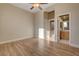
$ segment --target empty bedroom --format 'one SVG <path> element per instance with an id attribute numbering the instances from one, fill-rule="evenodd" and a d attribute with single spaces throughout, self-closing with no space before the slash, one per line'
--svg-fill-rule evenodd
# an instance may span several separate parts
<path id="1" fill-rule="evenodd" d="M 78 27 L 79 23 L 79 3 L 0 3 L 0 56 L 79 56 L 79 25 Z"/>

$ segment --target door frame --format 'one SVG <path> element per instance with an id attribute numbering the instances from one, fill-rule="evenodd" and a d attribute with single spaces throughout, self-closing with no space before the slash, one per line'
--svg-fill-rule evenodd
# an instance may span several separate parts
<path id="1" fill-rule="evenodd" d="M 67 44 L 70 44 L 71 36 L 71 12 L 65 12 L 67 13 L 62 13 L 57 16 L 57 21 L 60 21 L 59 16 L 67 14 L 69 14 L 69 43 Z M 60 39 L 57 39 L 58 42 Z M 60 27 L 60 24 L 59 25 Z M 57 24 L 57 26 L 58 26 L 58 25 Z M 57 29 L 58 29 L 58 28 L 57 27 Z M 57 34 L 58 34 L 58 33 L 57 32 Z M 59 32 L 59 34 L 60 34 L 60 33 Z"/>

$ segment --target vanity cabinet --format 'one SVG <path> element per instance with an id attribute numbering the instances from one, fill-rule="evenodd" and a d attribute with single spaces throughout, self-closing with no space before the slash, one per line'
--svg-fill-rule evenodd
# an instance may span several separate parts
<path id="1" fill-rule="evenodd" d="M 67 40 L 69 39 L 69 31 L 60 31 L 60 39 Z"/>

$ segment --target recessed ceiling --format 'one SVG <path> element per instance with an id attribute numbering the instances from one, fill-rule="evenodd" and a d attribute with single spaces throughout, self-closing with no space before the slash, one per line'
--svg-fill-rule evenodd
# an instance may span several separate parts
<path id="1" fill-rule="evenodd" d="M 32 7 L 32 4 L 26 3 L 11 3 L 11 5 L 18 7 L 27 11 L 29 11 L 33 13 L 35 13 L 41 11 L 40 9 L 36 8 L 35 7 L 32 11 L 30 8 Z M 55 3 L 47 3 L 49 4 L 44 4 L 40 6 L 44 9 L 54 4 Z"/>

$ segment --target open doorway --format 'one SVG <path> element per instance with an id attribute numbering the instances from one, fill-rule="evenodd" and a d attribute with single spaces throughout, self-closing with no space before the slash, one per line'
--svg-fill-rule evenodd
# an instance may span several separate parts
<path id="1" fill-rule="evenodd" d="M 58 22 L 59 27 L 57 28 L 59 28 L 58 32 L 59 36 L 58 34 L 59 38 L 59 42 L 62 43 L 69 44 L 69 37 L 70 31 L 68 30 L 70 30 L 69 26 L 69 22 L 70 18 L 69 19 L 69 14 L 63 14 L 65 15 L 60 15 L 58 19 L 59 19 L 59 24 Z"/>
<path id="2" fill-rule="evenodd" d="M 54 20 L 51 20 L 50 23 L 50 37 L 52 41 L 55 41 L 55 33 L 54 30 L 55 32 L 54 24 Z"/>

